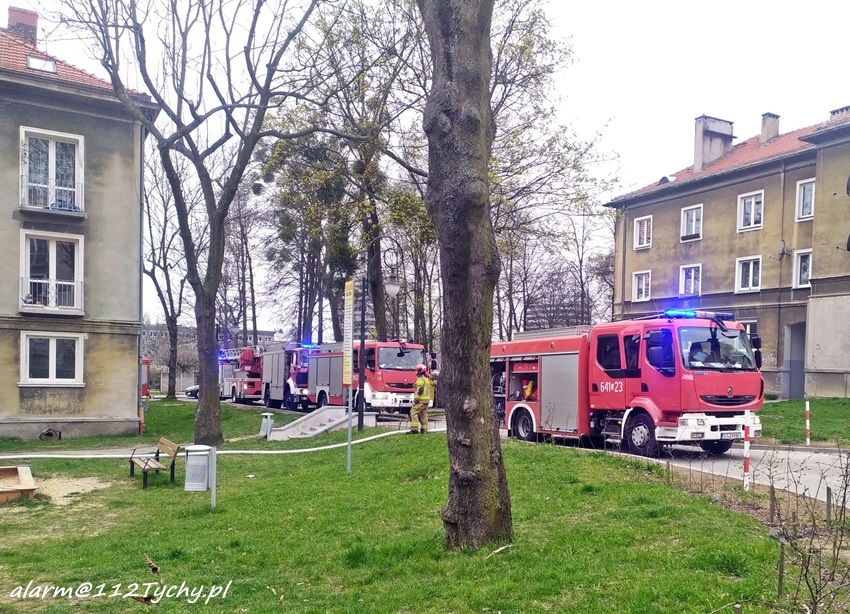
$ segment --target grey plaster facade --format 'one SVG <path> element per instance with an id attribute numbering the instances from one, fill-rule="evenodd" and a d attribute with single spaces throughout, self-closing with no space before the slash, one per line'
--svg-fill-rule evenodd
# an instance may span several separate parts
<path id="1" fill-rule="evenodd" d="M 833 111 L 826 123 L 783 135 L 778 134 L 779 117 L 771 113 L 763 115 L 762 134 L 731 148 L 731 122 L 697 117 L 694 166 L 608 204 L 620 211 L 615 252 L 615 319 L 638 317 L 676 306 L 734 312 L 736 320 L 748 323 L 763 340 L 765 390 L 787 398 L 810 396 L 850 396 L 850 252 L 846 251 L 850 229 L 850 200 L 848 178 L 850 171 L 850 107 Z M 699 232 L 690 235 L 688 220 L 699 218 Z M 651 224 L 651 240 L 639 236 Z M 698 269 L 699 283 L 685 276 Z M 749 204 L 761 210 L 754 218 Z"/>
<path id="2" fill-rule="evenodd" d="M 0 437 L 34 438 L 47 429 L 61 431 L 63 437 L 138 431 L 139 340 L 141 327 L 141 182 L 143 131 L 120 104 L 105 81 L 99 88 L 83 72 L 76 83 L 73 70 L 58 74 L 29 72 L 2 62 L 0 66 L 0 220 L 0 421 Z M 21 45 L 22 52 L 32 55 L 34 46 Z M 20 42 L 7 37 L 4 49 Z M 135 95 L 145 103 L 147 96 Z"/>

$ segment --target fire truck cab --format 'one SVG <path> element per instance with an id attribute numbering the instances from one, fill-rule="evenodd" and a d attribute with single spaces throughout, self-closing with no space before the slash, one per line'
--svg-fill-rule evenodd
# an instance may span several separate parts
<path id="1" fill-rule="evenodd" d="M 492 344 L 491 367 L 496 408 L 504 426 L 514 437 L 535 441 L 539 436 L 584 437 L 599 441 L 607 437 L 625 442 L 633 454 L 656 456 L 664 445 L 681 444 L 698 445 L 711 454 L 725 453 L 735 441 L 744 438 L 745 411 L 758 411 L 763 404 L 764 382 L 758 369 L 761 364 L 760 339 L 750 337 L 731 314 L 672 309 L 657 317 L 601 324 L 592 327 L 561 332 L 558 336 L 539 336 Z M 759 416 L 751 416 L 751 437 L 762 434 Z"/>

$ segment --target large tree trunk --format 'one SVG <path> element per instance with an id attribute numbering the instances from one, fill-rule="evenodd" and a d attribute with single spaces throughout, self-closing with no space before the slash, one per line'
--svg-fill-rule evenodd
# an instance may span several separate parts
<path id="1" fill-rule="evenodd" d="M 218 349 L 215 331 L 215 318 L 216 308 L 214 296 L 196 291 L 195 313 L 196 317 L 199 364 L 199 399 L 194 421 L 194 444 L 218 446 L 224 441 L 221 425 L 221 418 L 218 377 Z"/>
<path id="2" fill-rule="evenodd" d="M 499 276 L 499 262 L 490 215 L 488 165 L 493 134 L 489 96 L 491 67 L 490 30 L 494 0 L 416 0 L 429 38 L 433 68 L 432 87 L 425 110 L 424 127 L 429 143 L 429 176 L 425 202 L 437 230 L 441 259 L 444 312 L 442 343 L 441 397 L 446 408 L 450 470 L 448 500 L 441 514 L 450 546 L 477 548 L 488 542 L 512 539 L 511 507 L 490 386 L 489 351 L 492 335 L 494 288 Z"/>

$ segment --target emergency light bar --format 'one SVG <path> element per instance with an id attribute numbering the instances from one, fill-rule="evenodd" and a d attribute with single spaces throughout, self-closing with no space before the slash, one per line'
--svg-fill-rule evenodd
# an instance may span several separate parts
<path id="1" fill-rule="evenodd" d="M 671 308 L 664 311 L 664 315 L 669 318 L 697 318 L 717 320 L 734 320 L 734 314 L 730 312 L 714 312 L 694 310 L 674 309 Z"/>

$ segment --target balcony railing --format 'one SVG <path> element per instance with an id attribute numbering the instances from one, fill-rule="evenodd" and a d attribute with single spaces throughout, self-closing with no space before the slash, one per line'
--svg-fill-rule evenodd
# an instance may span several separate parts
<path id="1" fill-rule="evenodd" d="M 61 182 L 58 186 L 56 181 L 51 180 L 46 183 L 31 182 L 27 176 L 21 176 L 21 207 L 79 213 L 84 212 L 83 199 L 83 182 Z"/>
<path id="2" fill-rule="evenodd" d="M 22 277 L 21 282 L 21 308 L 25 311 L 36 311 L 50 309 L 54 309 L 74 311 L 82 311 L 83 281 L 67 281 Z"/>

